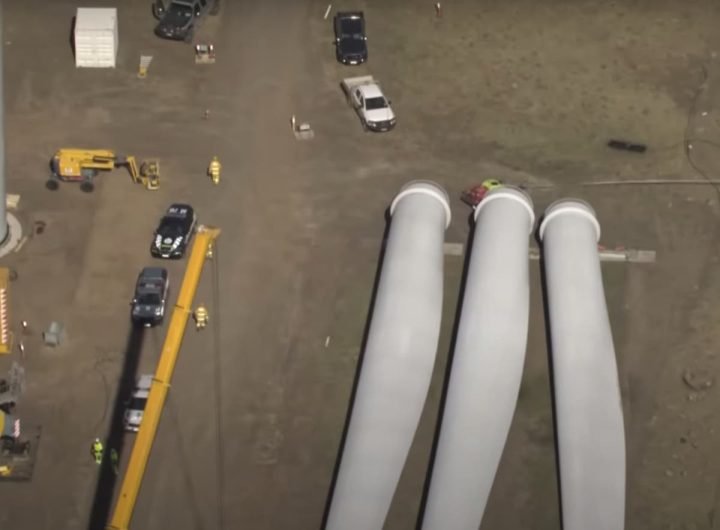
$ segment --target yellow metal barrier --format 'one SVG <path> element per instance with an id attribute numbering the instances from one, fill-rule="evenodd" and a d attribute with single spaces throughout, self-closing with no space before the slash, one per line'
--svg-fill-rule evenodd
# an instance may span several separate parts
<path id="1" fill-rule="evenodd" d="M 124 477 L 117 502 L 107 530 L 127 530 L 129 525 L 152 447 L 182 341 L 185 332 L 188 319 L 192 312 L 192 304 L 209 248 L 220 234 L 220 230 L 201 226 L 196 235 L 176 304 L 174 308 L 142 420 Z"/>
<path id="2" fill-rule="evenodd" d="M 13 337 L 10 324 L 9 303 L 9 294 L 10 272 L 8 268 L 0 268 L 0 354 L 9 354 L 12 350 L 12 341 Z"/>

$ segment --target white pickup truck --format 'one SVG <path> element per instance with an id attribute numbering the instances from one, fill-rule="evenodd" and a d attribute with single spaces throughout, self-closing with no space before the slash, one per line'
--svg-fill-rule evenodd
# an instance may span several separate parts
<path id="1" fill-rule="evenodd" d="M 391 103 L 384 95 L 379 85 L 371 75 L 343 79 L 341 84 L 347 98 L 348 103 L 355 109 L 359 116 L 364 129 L 379 132 L 389 131 L 394 128 L 396 121 L 395 115 L 390 105 Z"/>

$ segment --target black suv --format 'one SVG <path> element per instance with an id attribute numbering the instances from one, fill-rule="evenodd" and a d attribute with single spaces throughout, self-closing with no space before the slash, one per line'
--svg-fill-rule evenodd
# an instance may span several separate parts
<path id="1" fill-rule="evenodd" d="M 335 43 L 336 47 L 336 59 L 343 64 L 350 65 L 356 65 L 364 63 L 368 59 L 367 42 L 367 38 L 365 35 L 365 21 L 363 12 L 338 12 L 334 18 Z"/>
<path id="2" fill-rule="evenodd" d="M 186 42 L 191 42 L 196 28 L 201 18 L 207 14 L 216 15 L 219 9 L 219 0 L 170 0 L 169 5 L 165 6 L 163 0 L 156 0 L 153 6 L 153 14 L 159 21 L 155 29 L 155 34 L 159 37 L 174 40 L 182 40 Z"/>
<path id="3" fill-rule="evenodd" d="M 147 326 L 159 324 L 163 320 L 165 313 L 166 300 L 169 286 L 168 273 L 166 269 L 158 267 L 146 267 L 140 272 L 136 285 L 131 314 L 133 322 Z"/>

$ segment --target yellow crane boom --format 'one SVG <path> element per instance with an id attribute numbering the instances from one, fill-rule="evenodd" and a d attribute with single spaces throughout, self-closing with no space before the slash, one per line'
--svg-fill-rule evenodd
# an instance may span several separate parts
<path id="1" fill-rule="evenodd" d="M 220 233 L 219 229 L 200 226 L 196 234 L 176 304 L 173 311 L 154 378 L 151 387 L 143 417 L 124 477 L 117 502 L 107 530 L 127 530 L 129 525 L 157 430 L 176 362 L 192 307 L 194 297 L 209 249 Z"/>

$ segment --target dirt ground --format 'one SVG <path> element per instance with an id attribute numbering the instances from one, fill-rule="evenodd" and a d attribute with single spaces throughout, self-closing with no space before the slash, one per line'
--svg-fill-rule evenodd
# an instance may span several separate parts
<path id="1" fill-rule="evenodd" d="M 94 436 L 108 437 L 126 462 L 134 438 L 119 431 L 122 403 L 135 374 L 154 371 L 165 329 L 134 333 L 128 323 L 128 306 L 138 269 L 152 262 L 148 248 L 153 227 L 169 202 L 191 201 L 204 223 L 222 227 L 215 261 L 207 267 L 196 300 L 208 304 L 213 329 L 187 333 L 131 527 L 194 529 L 314 529 L 321 524 L 367 317 L 389 201 L 405 182 L 419 178 L 434 179 L 451 193 L 454 217 L 446 241 L 465 244 L 469 236 L 468 210 L 458 199 L 461 190 L 491 176 L 531 187 L 538 215 L 552 200 L 573 195 L 589 200 L 599 214 L 604 245 L 656 250 L 655 265 L 607 264 L 603 270 L 622 382 L 628 441 L 627 529 L 720 529 L 720 394 L 716 384 L 697 391 L 689 384 L 718 373 L 719 195 L 712 186 L 585 186 L 588 182 L 655 178 L 700 179 L 717 175 L 720 128 L 715 118 L 718 8 L 711 0 L 661 1 L 443 2 L 443 17 L 436 18 L 433 3 L 364 1 L 333 4 L 333 9 L 364 9 L 368 23 L 370 62 L 355 70 L 335 64 L 330 20 L 322 20 L 327 4 L 316 0 L 224 1 L 221 16 L 210 20 L 200 34 L 216 43 L 219 61 L 213 66 L 194 66 L 190 46 L 155 39 L 149 0 L 95 1 L 93 6 L 119 6 L 120 51 L 116 70 L 75 70 L 68 36 L 76 2 L 5 2 L 3 24 L 8 192 L 22 195 L 17 215 L 30 237 L 21 250 L 0 260 L 19 274 L 12 286 L 13 323 L 30 322 L 24 353 L 0 359 L 0 372 L 17 359 L 27 370 L 27 390 L 17 411 L 25 423 L 43 425 L 41 448 L 32 483 L 0 483 L 0 528 L 97 529 L 106 523 L 120 481 L 109 470 L 99 471 L 88 453 Z M 533 265 L 530 339 L 518 410 L 481 529 L 559 528 L 551 402 L 539 270 Z M 418 433 L 385 528 L 414 528 L 428 465 L 463 265 L 462 257 L 447 256 L 444 322 L 436 372 Z M 50 155 L 63 145 L 102 148 L 162 161 L 162 188 L 153 194 L 134 185 L 121 169 L 102 177 L 93 195 L 67 184 L 55 193 L 44 189 Z M 343 76 L 375 74 L 392 100 L 400 123 L 391 134 L 365 134 L 338 87 Z M 56 349 L 43 346 L 40 334 L 54 319 L 65 324 L 68 338 Z M 647 143 L 644 155 L 615 151 L 605 146 L 612 137 Z M 314 127 L 313 141 L 295 141 L 288 125 L 292 114 Z M 219 188 L 202 176 L 212 155 L 219 155 L 225 169 Z M 154 56 L 147 80 L 135 78 L 140 55 Z M 177 294 L 185 262 L 169 263 L 173 293 Z"/>

